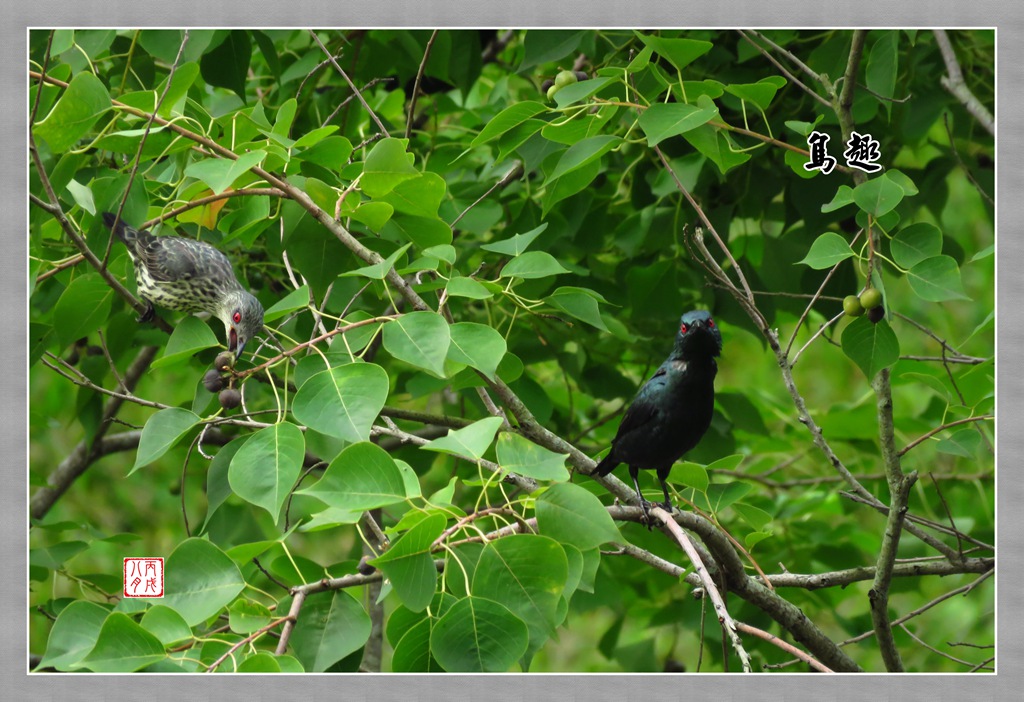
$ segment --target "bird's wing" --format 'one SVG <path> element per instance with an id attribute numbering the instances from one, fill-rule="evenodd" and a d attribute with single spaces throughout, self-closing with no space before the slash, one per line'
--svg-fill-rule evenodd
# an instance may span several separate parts
<path id="1" fill-rule="evenodd" d="M 662 379 L 667 373 L 667 369 L 662 365 L 640 390 L 636 397 L 627 410 L 616 434 L 616 439 L 635 430 L 651 421 L 657 415 L 657 407 L 650 397 L 650 392 L 662 383 Z"/>
<path id="2" fill-rule="evenodd" d="M 140 258 L 155 281 L 163 282 L 209 278 L 234 280 L 234 274 L 229 261 L 223 253 L 208 244 L 180 237 L 172 236 L 159 237 L 151 236 L 145 241 L 139 240 L 137 250 Z"/>

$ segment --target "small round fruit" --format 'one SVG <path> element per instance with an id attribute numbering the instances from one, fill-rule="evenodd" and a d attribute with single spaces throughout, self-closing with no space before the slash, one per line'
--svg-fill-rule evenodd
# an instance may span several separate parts
<path id="1" fill-rule="evenodd" d="M 360 560 L 357 566 L 358 572 L 363 575 L 369 575 L 375 572 L 376 570 L 375 566 L 368 564 L 369 557 L 364 555 Z"/>
<path id="2" fill-rule="evenodd" d="M 867 316 L 869 320 L 873 323 L 877 323 L 883 319 L 885 315 L 885 311 L 883 306 L 879 305 L 879 306 L 872 308 L 867 311 Z"/>
<path id="3" fill-rule="evenodd" d="M 869 310 L 879 307 L 882 303 L 882 294 L 877 288 L 869 288 L 861 293 L 859 300 L 864 309 Z"/>
<path id="4" fill-rule="evenodd" d="M 844 312 L 849 316 L 854 317 L 858 317 L 864 314 L 865 311 L 860 301 L 856 295 L 849 295 L 844 298 L 843 303 Z"/>
<path id="5" fill-rule="evenodd" d="M 574 74 L 579 82 L 580 81 L 587 80 L 589 77 L 586 72 L 582 71 L 575 71 Z"/>
<path id="6" fill-rule="evenodd" d="M 233 353 L 229 351 L 224 351 L 217 356 L 214 362 L 214 369 L 220 371 L 228 369 L 234 366 L 235 357 Z"/>
<path id="7" fill-rule="evenodd" d="M 547 79 L 543 81 L 540 89 L 542 93 L 546 94 L 554 84 L 554 81 L 551 79 Z"/>
<path id="8" fill-rule="evenodd" d="M 577 76 L 572 70 L 561 70 L 556 76 L 553 83 L 560 88 L 577 82 Z"/>
<path id="9" fill-rule="evenodd" d="M 556 94 L 560 88 L 557 84 L 552 84 L 546 92 L 547 99 L 553 102 Z"/>
<path id="10" fill-rule="evenodd" d="M 224 384 L 219 371 L 215 369 L 207 371 L 202 380 L 204 386 L 210 393 L 218 393 L 223 389 Z"/>
<path id="11" fill-rule="evenodd" d="M 221 391 L 219 395 L 219 402 L 224 409 L 232 409 L 238 407 L 241 403 L 241 393 L 236 389 L 232 388 L 228 388 Z"/>

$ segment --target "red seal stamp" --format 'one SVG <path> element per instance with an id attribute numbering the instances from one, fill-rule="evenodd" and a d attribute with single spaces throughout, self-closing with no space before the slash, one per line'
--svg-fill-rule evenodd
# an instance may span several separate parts
<path id="1" fill-rule="evenodd" d="M 164 559 L 160 557 L 125 557 L 124 562 L 123 583 L 124 581 L 123 596 L 127 598 L 162 598 L 164 594 Z"/>

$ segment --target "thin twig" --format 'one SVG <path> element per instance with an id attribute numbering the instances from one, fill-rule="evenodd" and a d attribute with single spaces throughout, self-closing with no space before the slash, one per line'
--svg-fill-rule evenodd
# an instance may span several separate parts
<path id="1" fill-rule="evenodd" d="M 404 138 L 409 139 L 415 115 L 415 108 L 419 93 L 419 89 L 422 77 L 433 45 L 439 30 L 435 28 L 429 38 L 427 43 L 415 78 L 413 90 L 410 100 L 410 104 Z"/>
<path id="2" fill-rule="evenodd" d="M 650 509 L 651 516 L 661 521 L 668 529 L 690 560 L 705 590 L 711 599 L 720 624 L 730 640 L 733 648 L 740 657 L 742 667 L 744 672 L 751 672 L 751 665 L 749 656 L 745 650 L 737 633 L 737 625 L 730 615 L 720 594 L 713 581 L 709 576 L 700 556 L 694 548 L 692 543 L 685 533 L 668 512 L 660 507 L 656 506 Z"/>
<path id="3" fill-rule="evenodd" d="M 330 62 L 344 79 L 354 93 L 364 108 L 383 134 L 389 137 L 390 135 L 383 123 L 377 116 L 367 102 L 350 78 L 333 57 L 331 53 L 321 41 L 314 30 L 309 30 L 310 35 L 327 56 L 330 58 Z"/>
<path id="4" fill-rule="evenodd" d="M 987 421 L 996 419 L 994 415 L 979 415 L 981 416 L 969 417 L 952 421 L 936 427 L 909 443 L 903 448 L 899 450 L 897 455 L 901 457 L 915 447 L 930 438 L 936 434 L 952 427 L 969 423 Z"/>
<path id="5" fill-rule="evenodd" d="M 952 95 L 958 99 L 965 108 L 981 125 L 990 135 L 995 136 L 994 118 L 991 113 L 971 91 L 965 82 L 954 50 L 945 31 L 941 29 L 934 29 L 933 33 L 938 47 L 945 63 L 947 74 L 941 77 L 940 82 Z"/>
<path id="6" fill-rule="evenodd" d="M 820 672 L 827 673 L 834 673 L 832 670 L 818 661 L 813 657 L 796 647 L 770 633 L 742 622 L 736 622 L 736 626 L 739 631 L 756 636 L 772 644 L 803 661 Z"/>
<path id="7" fill-rule="evenodd" d="M 832 104 L 801 81 L 789 71 L 776 59 L 758 44 L 752 40 L 744 30 L 737 30 L 740 35 L 744 39 L 754 47 L 783 73 L 790 81 L 794 83 L 814 99 L 826 107 L 830 107 Z M 750 33 L 759 36 L 755 31 Z M 788 56 L 792 57 L 793 55 L 787 52 Z M 815 78 L 819 77 L 812 72 Z"/>

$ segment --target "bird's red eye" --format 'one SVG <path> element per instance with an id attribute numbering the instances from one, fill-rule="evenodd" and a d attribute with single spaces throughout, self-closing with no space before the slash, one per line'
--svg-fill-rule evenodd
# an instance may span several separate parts
<path id="1" fill-rule="evenodd" d="M 713 319 L 709 318 L 708 321 L 708 326 L 710 327 L 714 327 L 715 325 Z"/>
<path id="2" fill-rule="evenodd" d="M 242 316 L 240 312 L 236 311 L 235 311 L 232 317 L 233 320 L 236 324 L 241 322 Z"/>
<path id="3" fill-rule="evenodd" d="M 682 323 L 680 327 L 680 332 L 685 334 L 687 332 L 688 328 L 687 324 L 683 323 Z"/>

